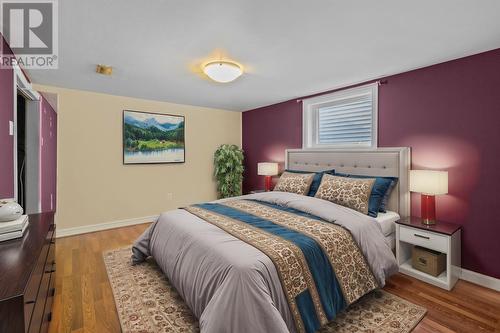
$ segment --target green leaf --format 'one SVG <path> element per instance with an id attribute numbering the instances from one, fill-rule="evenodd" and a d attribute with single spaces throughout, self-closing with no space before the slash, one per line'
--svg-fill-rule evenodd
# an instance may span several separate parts
<path id="1" fill-rule="evenodd" d="M 238 146 L 234 145 L 224 144 L 217 148 L 214 154 L 214 173 L 217 183 L 217 189 L 220 198 L 224 198 L 239 195 L 241 194 L 241 183 L 243 179 L 243 173 L 244 169 L 243 164 L 244 158 L 243 151 Z"/>

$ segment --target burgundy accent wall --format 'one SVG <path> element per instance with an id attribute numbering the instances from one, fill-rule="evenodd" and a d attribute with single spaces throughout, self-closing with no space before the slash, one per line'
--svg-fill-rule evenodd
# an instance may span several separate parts
<path id="1" fill-rule="evenodd" d="M 257 163 L 270 161 L 273 162 L 284 162 L 284 150 L 288 148 L 299 148 L 302 144 L 302 120 L 301 105 L 294 100 L 286 102 L 277 104 L 261 108 L 251 111 L 243 112 L 242 117 L 243 130 L 242 133 L 242 139 L 245 156 L 244 189 L 245 192 L 255 189 L 264 189 L 264 176 L 257 176 Z"/>
<path id="2" fill-rule="evenodd" d="M 14 103 L 13 82 L 13 69 L 0 69 L 0 198 L 12 198 L 14 195 L 14 154 L 13 149 L 14 137 L 9 134 L 9 121 L 13 121 L 13 107 Z M 12 55 L 8 46 L 0 34 L 0 41 L 2 44 L 2 57 L 5 54 Z"/>
<path id="3" fill-rule="evenodd" d="M 57 164 L 57 114 L 45 98 L 42 98 L 40 105 L 40 135 L 43 140 L 43 144 L 40 148 L 40 178 L 41 194 L 40 198 L 41 202 L 41 211 L 43 212 L 56 210 L 56 186 Z"/>
<path id="4" fill-rule="evenodd" d="M 462 266 L 467 269 L 495 277 L 500 279 L 500 242 L 498 238 L 500 234 L 499 190 L 500 172 L 500 49 L 388 77 L 387 83 L 379 87 L 379 146 L 409 146 L 412 150 L 412 168 L 440 169 L 449 171 L 449 194 L 437 197 L 437 218 L 463 225 L 462 242 Z M 302 104 L 293 100 L 242 113 L 243 146 L 246 155 L 245 166 L 247 170 L 244 185 L 246 191 L 263 187 L 263 179 L 256 175 L 256 163 L 263 161 L 284 162 L 284 148 L 300 148 L 302 139 Z M 420 207 L 419 196 L 412 194 L 412 214 L 418 216 Z"/>

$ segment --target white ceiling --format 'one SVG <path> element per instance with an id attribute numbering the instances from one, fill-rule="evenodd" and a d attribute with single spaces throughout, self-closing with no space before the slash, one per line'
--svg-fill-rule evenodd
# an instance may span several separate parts
<path id="1" fill-rule="evenodd" d="M 59 57 L 60 65 L 58 70 L 30 70 L 30 77 L 37 83 L 157 100 L 242 111 L 386 75 L 393 74 L 500 47 L 500 1 L 496 0 L 407 0 L 321 0 L 223 0 L 219 1 L 175 0 L 59 0 Z M 224 54 L 244 65 L 246 73 L 232 84 L 217 84 L 201 76 L 199 64 L 218 54 Z M 99 63 L 111 65 L 115 67 L 113 77 L 97 75 L 94 66 Z"/>

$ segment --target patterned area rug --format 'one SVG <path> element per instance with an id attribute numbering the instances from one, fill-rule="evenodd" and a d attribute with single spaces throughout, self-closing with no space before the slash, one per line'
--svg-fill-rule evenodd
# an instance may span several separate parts
<path id="1" fill-rule="evenodd" d="M 170 284 L 153 260 L 134 266 L 130 265 L 131 248 L 125 248 L 104 253 L 104 260 L 113 292 L 123 333 L 184 332 L 199 332 L 198 322 L 175 289 Z M 411 331 L 425 315 L 425 309 L 381 290 L 377 290 L 367 295 L 349 307 L 347 311 L 338 316 L 336 320 L 320 331 L 321 333 L 346 332 L 406 333 Z"/>

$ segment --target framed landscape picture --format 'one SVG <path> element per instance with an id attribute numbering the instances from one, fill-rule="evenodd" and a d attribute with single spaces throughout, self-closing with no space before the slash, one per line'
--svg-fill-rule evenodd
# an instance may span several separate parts
<path id="1" fill-rule="evenodd" d="M 123 110 L 123 164 L 130 164 L 171 163 L 185 163 L 185 120 L 183 116 L 143 112 L 128 110 Z"/>

